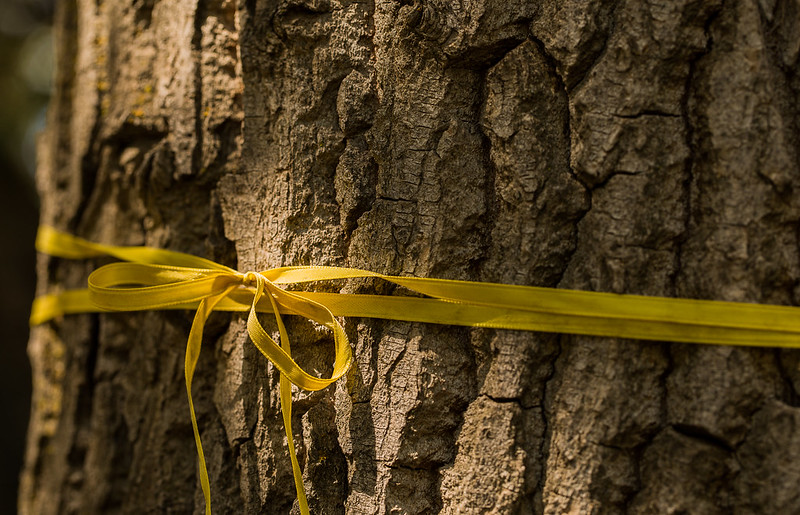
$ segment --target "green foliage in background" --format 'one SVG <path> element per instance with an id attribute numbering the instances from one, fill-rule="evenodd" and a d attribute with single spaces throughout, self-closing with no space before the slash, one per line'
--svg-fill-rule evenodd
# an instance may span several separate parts
<path id="1" fill-rule="evenodd" d="M 0 4 L 0 96 L 3 100 L 0 104 L 0 160 L 3 166 L 3 174 L 24 173 L 26 186 L 30 187 L 35 166 L 35 135 L 43 128 L 45 107 L 48 100 L 52 81 L 53 58 L 52 41 L 50 25 L 52 16 L 52 0 L 3 0 Z M 27 194 L 34 195 L 31 187 Z"/>

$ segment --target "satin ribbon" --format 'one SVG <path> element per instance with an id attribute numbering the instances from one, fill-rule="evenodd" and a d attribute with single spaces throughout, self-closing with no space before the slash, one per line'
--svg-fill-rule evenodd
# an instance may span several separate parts
<path id="1" fill-rule="evenodd" d="M 67 291 L 35 299 L 30 320 L 33 325 L 70 313 L 175 309 L 196 309 L 196 314 L 188 337 L 185 365 L 185 380 L 207 513 L 211 512 L 210 487 L 191 394 L 192 380 L 199 355 L 204 324 L 213 310 L 248 312 L 247 329 L 254 346 L 279 369 L 281 407 L 301 514 L 309 513 L 291 427 L 291 384 L 310 391 L 319 391 L 344 376 L 353 361 L 351 347 L 337 316 L 365 317 L 431 323 L 652 340 L 763 347 L 800 348 L 800 309 L 796 307 L 629 295 L 475 282 L 392 276 L 351 268 L 301 266 L 242 273 L 206 259 L 182 253 L 148 247 L 123 247 L 94 243 L 42 226 L 37 237 L 37 250 L 58 257 L 78 259 L 109 255 L 128 262 L 108 264 L 90 274 L 87 289 Z M 304 371 L 291 357 L 289 338 L 281 314 L 301 315 L 333 331 L 335 354 L 331 378 L 319 378 Z M 379 278 L 426 296 L 414 297 L 287 291 L 281 285 L 366 277 Z M 279 330 L 280 346 L 268 335 L 257 319 L 257 312 L 273 313 Z"/>

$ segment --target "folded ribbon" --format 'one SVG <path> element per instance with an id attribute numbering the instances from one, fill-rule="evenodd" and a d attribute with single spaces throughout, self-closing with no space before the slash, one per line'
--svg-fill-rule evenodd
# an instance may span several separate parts
<path id="1" fill-rule="evenodd" d="M 187 254 L 148 247 L 126 247 L 97 244 L 41 226 L 37 239 L 37 250 L 53 256 L 76 259 L 108 255 L 128 262 L 105 265 L 89 275 L 88 288 L 43 296 L 35 299 L 30 320 L 33 326 L 64 314 L 111 311 L 132 311 L 162 309 L 197 309 L 186 347 L 185 379 L 207 513 L 211 512 L 210 487 L 191 394 L 191 385 L 199 355 L 204 324 L 212 310 L 249 312 L 246 328 L 254 345 L 279 369 L 281 406 L 300 510 L 309 513 L 291 427 L 291 384 L 310 391 L 321 390 L 345 375 L 352 361 L 352 352 L 346 335 L 336 316 L 366 317 L 431 323 L 654 340 L 765 347 L 800 347 L 800 310 L 795 307 L 627 295 L 462 281 L 391 276 L 350 268 L 303 266 L 242 273 L 209 260 Z M 319 378 L 304 371 L 291 357 L 290 343 L 281 314 L 301 315 L 333 331 L 335 354 L 331 378 Z M 366 277 L 379 278 L 426 296 L 414 297 L 287 291 L 281 285 Z M 257 312 L 273 313 L 280 333 L 280 346 L 269 336 L 257 319 Z"/>

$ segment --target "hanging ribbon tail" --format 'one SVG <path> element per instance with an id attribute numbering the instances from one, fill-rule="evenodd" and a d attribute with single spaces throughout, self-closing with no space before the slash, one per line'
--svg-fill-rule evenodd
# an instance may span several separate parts
<path id="1" fill-rule="evenodd" d="M 282 414 L 299 506 L 302 515 L 309 515 L 309 509 L 302 479 L 302 474 L 296 454 L 292 428 L 291 389 L 292 383 L 308 391 L 318 391 L 332 384 L 346 373 L 352 363 L 352 351 L 343 328 L 330 310 L 325 305 L 297 293 L 286 291 L 278 287 L 261 274 L 251 273 L 246 274 L 245 283 L 255 283 L 256 290 L 253 297 L 247 322 L 248 332 L 254 345 L 273 363 L 280 373 L 280 398 Z M 290 339 L 281 315 L 283 309 L 306 317 L 332 330 L 334 335 L 335 356 L 332 375 L 327 379 L 319 378 L 311 375 L 301 368 L 291 357 Z M 280 346 L 267 334 L 257 319 L 258 307 L 263 294 L 268 297 L 271 310 L 274 314 L 281 338 Z"/>
<path id="2" fill-rule="evenodd" d="M 254 344 L 271 362 L 276 363 L 274 357 L 270 354 L 268 349 L 277 347 L 273 339 L 268 335 L 258 321 L 256 314 L 256 308 L 269 282 L 271 289 L 266 293 L 270 301 L 279 331 L 281 340 L 280 349 L 292 363 L 289 337 L 273 292 L 277 288 L 260 274 L 253 274 L 247 273 L 245 281 L 249 282 L 255 280 L 256 284 L 248 320 L 248 331 Z M 280 373 L 279 383 L 281 410 L 293 472 L 293 476 L 301 515 L 309 515 L 309 510 L 302 478 L 302 474 L 296 454 L 293 436 L 291 412 L 291 382 L 282 369 L 276 366 Z"/>
<path id="3" fill-rule="evenodd" d="M 185 357 L 185 380 L 193 430 L 197 452 L 201 486 L 205 501 L 206 515 L 211 515 L 210 484 L 196 417 L 191 391 L 192 387 L 192 381 L 200 353 L 204 326 L 207 319 L 217 303 L 238 286 L 233 285 L 222 293 L 202 300 L 195 315 L 188 339 Z"/>
<path id="4" fill-rule="evenodd" d="M 294 480 L 298 498 L 299 507 L 302 515 L 309 515 L 309 510 L 302 480 L 302 474 L 296 454 L 295 444 L 293 439 L 292 420 L 292 408 L 291 385 L 289 379 L 285 374 L 281 373 L 279 382 L 281 409 L 293 472 Z M 279 329 L 281 346 L 288 356 L 291 357 L 290 340 L 274 296 L 270 295 L 270 301 L 272 305 L 276 321 Z"/>

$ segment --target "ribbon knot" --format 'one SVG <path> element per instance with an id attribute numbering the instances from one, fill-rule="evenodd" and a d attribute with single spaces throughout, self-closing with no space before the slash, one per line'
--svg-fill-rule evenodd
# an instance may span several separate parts
<path id="1" fill-rule="evenodd" d="M 254 288 L 257 288 L 259 284 L 259 277 L 263 277 L 259 273 L 251 271 L 247 271 L 244 275 L 242 279 L 243 285 Z"/>

